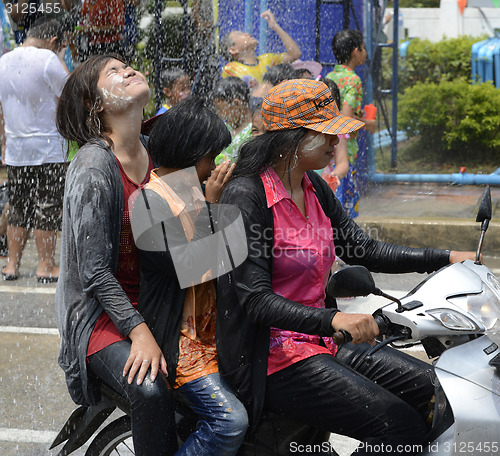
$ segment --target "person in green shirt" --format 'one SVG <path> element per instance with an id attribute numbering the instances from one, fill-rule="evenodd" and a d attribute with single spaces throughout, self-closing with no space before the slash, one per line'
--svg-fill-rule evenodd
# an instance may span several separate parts
<path id="1" fill-rule="evenodd" d="M 224 120 L 231 134 L 232 138 L 231 144 L 220 153 L 216 158 L 216 165 L 228 160 L 234 162 L 237 160 L 239 149 L 242 144 L 251 138 L 252 122 L 252 117 L 249 104 L 250 100 L 250 91 L 247 85 L 243 80 L 236 77 L 227 77 L 219 82 L 213 94 L 213 102 L 218 116 Z"/>
<path id="2" fill-rule="evenodd" d="M 376 130 L 376 120 L 368 120 L 363 118 L 362 102 L 363 98 L 363 91 L 361 78 L 354 71 L 356 67 L 365 63 L 367 55 L 361 31 L 349 29 L 340 31 L 333 37 L 332 44 L 333 52 L 338 62 L 333 71 L 327 74 L 326 78 L 333 80 L 337 85 L 340 91 L 341 101 L 339 108 L 342 114 L 365 122 L 365 129 L 372 133 Z M 349 173 L 341 180 L 339 188 L 336 194 L 344 208 L 351 218 L 358 217 L 359 194 L 356 183 L 356 162 L 358 151 L 357 136 L 355 132 L 347 137 L 347 145 L 349 161 Z"/>

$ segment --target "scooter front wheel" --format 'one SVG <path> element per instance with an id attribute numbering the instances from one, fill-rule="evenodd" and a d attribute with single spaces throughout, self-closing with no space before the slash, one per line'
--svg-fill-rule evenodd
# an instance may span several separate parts
<path id="1" fill-rule="evenodd" d="M 132 440 L 131 422 L 129 416 L 125 415 L 113 421 L 100 431 L 94 439 L 85 454 L 85 456 L 110 456 L 114 455 L 127 456 L 135 455 Z"/>

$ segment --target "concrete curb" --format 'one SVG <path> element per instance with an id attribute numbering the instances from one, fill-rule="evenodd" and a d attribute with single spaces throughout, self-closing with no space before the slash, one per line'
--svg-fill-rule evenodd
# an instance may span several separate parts
<path id="1" fill-rule="evenodd" d="M 359 216 L 356 220 L 358 225 L 374 238 L 386 242 L 402 244 L 414 247 L 430 247 L 443 249 L 464 250 L 476 251 L 480 234 L 480 224 L 470 220 L 450 219 L 414 219 Z M 490 222 L 483 246 L 483 254 L 493 256 L 500 256 L 500 222 Z"/>

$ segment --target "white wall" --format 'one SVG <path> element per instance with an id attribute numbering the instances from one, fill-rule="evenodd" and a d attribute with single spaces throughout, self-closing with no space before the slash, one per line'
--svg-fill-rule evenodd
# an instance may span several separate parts
<path id="1" fill-rule="evenodd" d="M 440 8 L 400 8 L 403 15 L 403 28 L 408 30 L 408 36 L 429 40 L 434 42 L 443 39 L 444 36 L 451 38 L 457 37 L 463 35 L 480 36 L 486 34 L 491 37 L 494 33 L 488 26 L 486 21 L 478 9 L 469 7 L 465 8 L 463 16 L 459 14 L 457 0 L 441 0 L 441 4 Z M 500 8 L 481 8 L 482 11 L 493 29 L 500 29 Z M 386 34 L 391 42 L 392 40 L 392 20 L 388 25 Z"/>

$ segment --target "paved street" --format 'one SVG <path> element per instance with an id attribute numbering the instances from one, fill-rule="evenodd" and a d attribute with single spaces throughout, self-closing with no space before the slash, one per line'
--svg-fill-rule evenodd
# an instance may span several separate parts
<path id="1" fill-rule="evenodd" d="M 36 256 L 34 242 L 30 238 L 25 252 L 18 282 L 0 282 L 0 411 L 0 455 L 5 456 L 24 456 L 55 455 L 57 452 L 49 452 L 48 447 L 58 431 L 74 408 L 73 403 L 67 393 L 62 371 L 57 364 L 59 338 L 55 323 L 54 306 L 55 284 L 45 285 L 38 284 L 34 275 L 36 267 Z M 423 279 L 426 275 L 418 274 L 396 275 L 375 274 L 375 280 L 378 286 L 390 294 L 400 297 Z M 382 297 L 343 300 L 340 305 L 345 311 L 369 313 L 386 302 Z M 334 438 L 336 450 L 343 456 L 350 454 L 356 443 Z M 486 258 L 486 264 L 499 274 L 500 270 L 498 259 Z M 75 456 L 83 456 L 84 451 L 78 451 Z M 422 352 L 412 352 L 417 356 L 423 356 Z"/>
<path id="2" fill-rule="evenodd" d="M 58 431 L 74 408 L 65 386 L 63 373 L 57 364 L 59 338 L 55 323 L 54 306 L 55 284 L 45 285 L 38 284 L 34 275 L 36 264 L 36 256 L 33 239 L 29 239 L 20 272 L 20 279 L 15 282 L 0 282 L 0 360 L 0 411 L 0 455 L 5 456 L 16 456 L 21 455 L 32 456 L 57 454 L 47 450 Z M 378 298 L 361 298 L 356 300 L 346 300 L 342 304 L 347 311 L 370 311 L 378 306 Z M 411 275 L 399 280 L 402 286 L 409 289 L 421 279 L 421 275 Z M 383 276 L 378 276 L 377 283 L 381 286 L 385 286 L 383 282 L 388 280 Z M 348 450 L 349 444 L 342 441 L 341 449 Z M 82 451 L 74 454 L 80 456 L 85 453 Z"/>
<path id="3" fill-rule="evenodd" d="M 0 453 L 7 456 L 22 455 L 30 456 L 55 454 L 48 451 L 49 444 L 73 409 L 73 404 L 66 390 L 63 373 L 57 364 L 59 338 L 55 323 L 54 304 L 55 284 L 39 285 L 34 277 L 36 266 L 36 256 L 34 241 L 30 239 L 26 248 L 21 267 L 19 280 L 14 282 L 0 282 L 0 360 L 0 408 L 3 412 L 0 416 Z"/>

